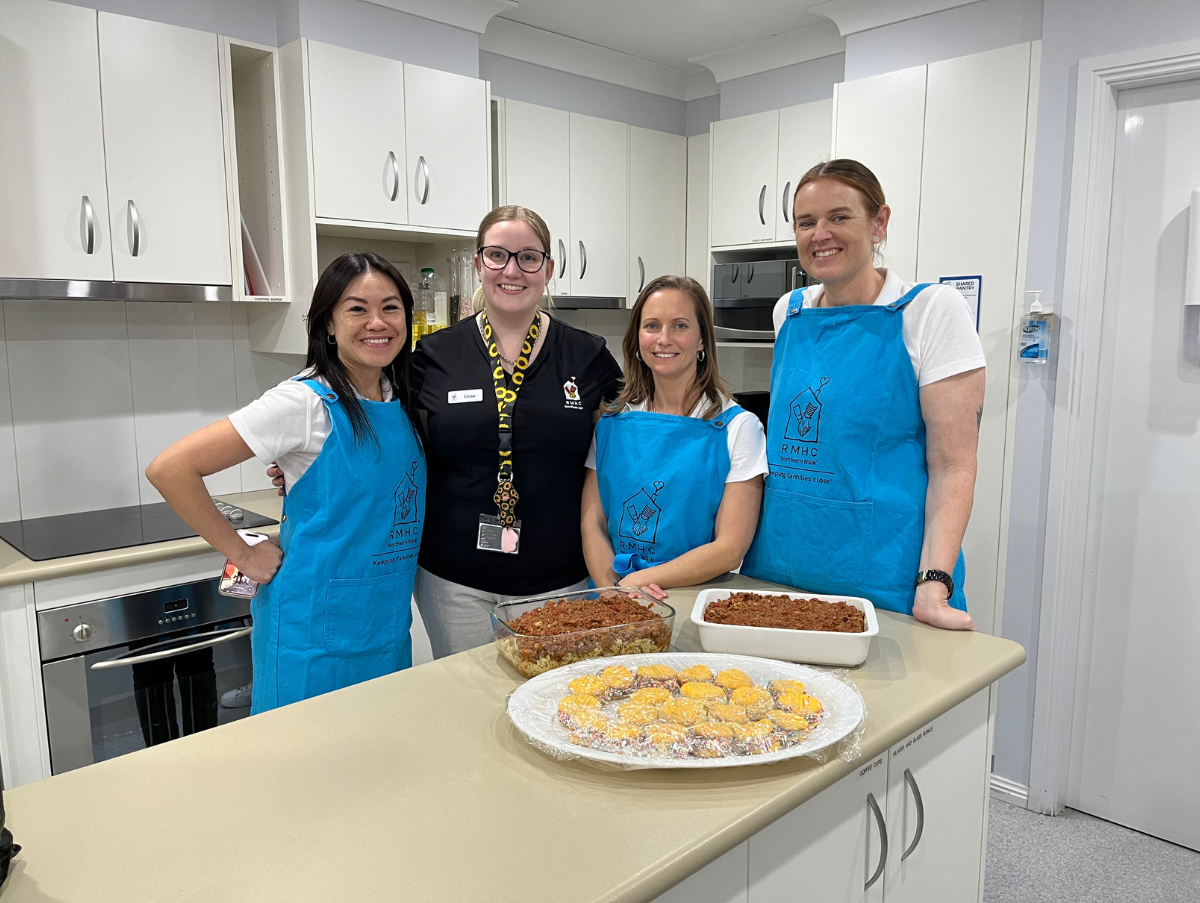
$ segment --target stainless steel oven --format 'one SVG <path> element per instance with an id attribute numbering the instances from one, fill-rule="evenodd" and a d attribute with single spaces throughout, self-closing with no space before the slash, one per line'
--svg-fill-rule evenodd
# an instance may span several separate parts
<path id="1" fill-rule="evenodd" d="M 249 708 L 225 709 L 219 703 L 222 693 L 251 682 L 251 664 L 249 600 L 220 596 L 215 579 L 62 607 L 38 612 L 38 629 L 52 772 L 57 774 L 203 730 L 248 715 Z"/>
<path id="2" fill-rule="evenodd" d="M 783 260 L 764 260 L 715 264 L 713 274 L 713 303 L 716 332 L 718 339 L 769 342 L 774 340 L 772 313 L 775 304 L 783 294 L 808 285 L 810 280 L 797 259 Z"/>

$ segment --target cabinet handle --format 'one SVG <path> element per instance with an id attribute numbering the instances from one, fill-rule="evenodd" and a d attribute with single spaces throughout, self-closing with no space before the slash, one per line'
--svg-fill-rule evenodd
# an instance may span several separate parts
<path id="1" fill-rule="evenodd" d="M 131 256 L 135 257 L 139 256 L 140 250 L 140 221 L 135 203 L 131 198 L 128 202 L 129 236 L 129 240 L 131 251 Z"/>
<path id="2" fill-rule="evenodd" d="M 580 279 L 584 278 L 586 271 L 587 262 L 586 249 L 583 241 L 581 239 L 579 243 L 581 264 Z"/>
<path id="3" fill-rule="evenodd" d="M 766 225 L 765 218 L 765 207 L 764 209 L 767 186 L 764 184 L 761 190 L 758 204 L 760 221 L 762 225 Z"/>
<path id="4" fill-rule="evenodd" d="M 738 264 L 734 264 L 731 279 L 731 283 L 737 283 L 740 273 L 740 267 Z"/>
<path id="5" fill-rule="evenodd" d="M 81 239 L 86 254 L 90 255 L 94 253 L 95 236 L 94 215 L 93 207 L 88 196 L 84 195 L 82 199 L 81 210 Z"/>
<path id="6" fill-rule="evenodd" d="M 904 772 L 904 778 L 911 790 L 917 807 L 917 824 L 915 834 L 911 843 L 901 857 L 902 863 L 916 849 L 922 837 L 924 822 L 924 813 L 922 797 L 916 781 L 910 769 L 906 768 Z"/>
<path id="7" fill-rule="evenodd" d="M 638 258 L 637 257 L 640 275 L 638 290 L 639 295 L 645 283 L 645 269 L 643 260 L 640 256 Z"/>
<path id="8" fill-rule="evenodd" d="M 754 264 L 749 264 L 748 274 L 745 283 L 748 287 L 753 280 L 755 271 Z"/>
<path id="9" fill-rule="evenodd" d="M 395 201 L 398 196 L 398 191 L 401 180 L 398 165 L 397 159 L 393 151 L 389 151 L 387 155 L 387 165 L 390 170 L 392 182 L 390 190 L 387 192 L 389 201 Z"/>
<path id="10" fill-rule="evenodd" d="M 425 158 L 419 155 L 418 162 L 419 169 L 418 176 L 423 176 L 424 180 L 424 187 L 420 194 L 419 203 L 423 205 L 427 203 L 430 187 L 430 173 Z"/>
<path id="11" fill-rule="evenodd" d="M 885 821 L 875 798 L 872 793 L 868 793 L 866 799 L 877 825 L 880 839 L 880 850 L 878 862 L 875 871 L 865 884 L 864 891 L 869 890 L 874 883 L 880 878 L 883 873 L 888 853 L 888 839 Z"/>
<path id="12" fill-rule="evenodd" d="M 565 249 L 565 245 L 562 239 L 558 239 L 559 257 L 559 271 L 558 276 L 565 279 L 567 274 L 567 261 Z"/>
<path id="13" fill-rule="evenodd" d="M 788 197 L 791 184 L 789 180 L 785 185 L 782 197 L 782 212 L 784 222 L 790 224 L 791 219 L 788 201 Z"/>

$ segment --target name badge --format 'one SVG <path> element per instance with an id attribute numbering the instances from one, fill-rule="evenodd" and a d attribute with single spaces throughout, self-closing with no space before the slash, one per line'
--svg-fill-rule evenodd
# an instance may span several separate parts
<path id="1" fill-rule="evenodd" d="M 474 402 L 481 402 L 483 399 L 483 389 L 470 389 L 464 390 L 449 391 L 448 395 L 448 404 L 456 404 Z"/>

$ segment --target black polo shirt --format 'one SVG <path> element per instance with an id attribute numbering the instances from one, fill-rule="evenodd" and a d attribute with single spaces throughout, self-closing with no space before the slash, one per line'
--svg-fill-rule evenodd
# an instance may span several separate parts
<path id="1" fill-rule="evenodd" d="M 498 513 L 493 498 L 497 486 L 498 458 L 498 418 L 490 362 L 475 318 L 421 338 L 413 354 L 415 407 L 425 423 L 428 484 L 420 565 L 438 577 L 491 593 L 507 595 L 534 595 L 572 584 L 588 577 L 580 540 L 581 498 L 587 456 L 593 433 L 593 416 L 602 398 L 615 398 L 623 373 L 601 338 L 552 318 L 541 337 L 542 347 L 526 374 L 513 413 L 513 482 L 519 497 L 515 512 L 522 525 L 518 555 L 476 550 L 479 515 Z M 476 395 L 482 400 L 450 402 L 451 392 L 460 398 Z"/>

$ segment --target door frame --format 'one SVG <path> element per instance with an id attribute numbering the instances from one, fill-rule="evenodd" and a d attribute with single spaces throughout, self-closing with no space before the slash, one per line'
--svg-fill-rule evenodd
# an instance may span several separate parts
<path id="1" fill-rule="evenodd" d="M 1080 60 L 1074 115 L 1075 121 L 1070 177 L 1058 357 L 1046 516 L 1045 550 L 1038 643 L 1028 809 L 1055 815 L 1067 804 L 1071 745 L 1080 741 L 1084 714 L 1078 703 L 1085 699 L 1091 643 L 1090 612 L 1083 602 L 1094 595 L 1097 575 L 1091 554 L 1099 532 L 1099 492 L 1093 481 L 1096 464 L 1092 457 L 1097 418 L 1101 338 L 1118 112 L 1118 91 L 1200 78 L 1200 40 Z"/>

